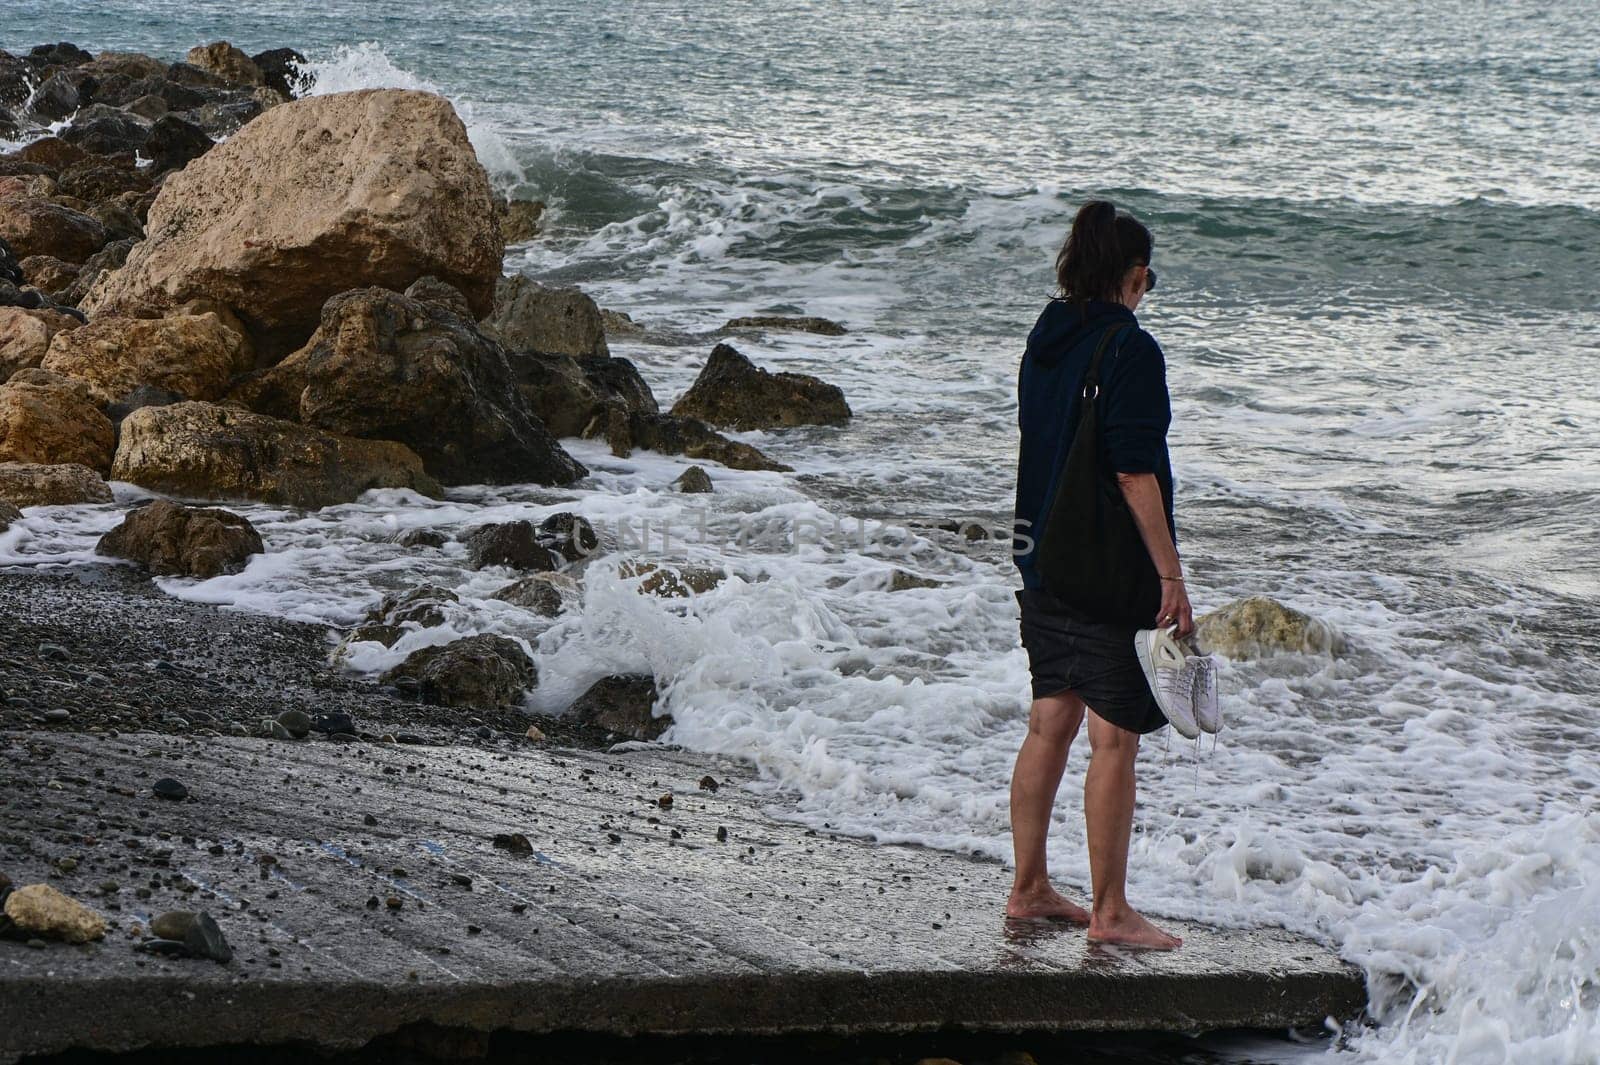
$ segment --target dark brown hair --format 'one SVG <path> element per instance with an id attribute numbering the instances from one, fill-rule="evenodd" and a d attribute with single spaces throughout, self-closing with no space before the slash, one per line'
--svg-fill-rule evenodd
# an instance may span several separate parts
<path id="1" fill-rule="evenodd" d="M 1090 200 L 1077 212 L 1069 234 L 1057 257 L 1056 272 L 1061 298 L 1076 302 L 1093 299 L 1115 301 L 1127 270 L 1136 265 L 1149 266 L 1154 241 L 1149 229 L 1126 211 L 1119 211 L 1109 200 Z"/>

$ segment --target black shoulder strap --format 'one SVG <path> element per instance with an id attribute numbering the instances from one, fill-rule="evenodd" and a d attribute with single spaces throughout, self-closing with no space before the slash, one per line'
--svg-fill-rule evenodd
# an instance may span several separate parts
<path id="1" fill-rule="evenodd" d="M 1091 399 L 1097 396 L 1100 383 L 1100 368 L 1104 354 L 1112 338 L 1126 330 L 1127 322 L 1120 322 L 1107 328 L 1103 334 L 1093 354 L 1087 369 L 1080 395 Z"/>

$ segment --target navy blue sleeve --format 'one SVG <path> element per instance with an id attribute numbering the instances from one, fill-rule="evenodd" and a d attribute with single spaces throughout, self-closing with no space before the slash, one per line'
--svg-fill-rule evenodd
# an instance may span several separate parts
<path id="1" fill-rule="evenodd" d="M 1160 469 L 1165 451 L 1165 437 L 1171 421 L 1170 401 L 1166 383 L 1164 356 L 1154 338 L 1140 328 L 1124 336 L 1106 379 L 1103 420 L 1106 451 L 1113 471 L 1133 473 L 1155 473 Z"/>

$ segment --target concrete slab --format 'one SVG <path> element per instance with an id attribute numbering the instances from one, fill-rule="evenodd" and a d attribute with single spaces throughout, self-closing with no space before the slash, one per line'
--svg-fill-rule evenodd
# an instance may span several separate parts
<path id="1" fill-rule="evenodd" d="M 1009 876 L 1001 866 L 941 852 L 836 838 L 770 819 L 740 787 L 746 767 L 660 748 L 605 753 L 128 735 L 0 732 L 0 869 L 19 885 L 44 879 L 116 922 L 105 942 L 78 947 L 0 942 L 0 1060 L 77 1048 L 99 1050 L 293 1043 L 348 1049 L 416 1024 L 485 1031 L 665 1034 L 897 1033 L 956 1028 L 985 1031 L 1172 1030 L 1294 1026 L 1358 1014 L 1366 1000 L 1360 975 L 1324 949 L 1280 930 L 1228 931 L 1183 924 L 1184 949 L 1167 955 L 1095 948 L 1070 926 L 1007 923 L 999 914 Z M 151 916 L 170 909 L 208 910 L 237 951 L 232 963 L 159 958 L 133 949 Z M 187 801 L 157 799 L 150 785 L 170 775 L 189 787 Z M 518 855 L 493 845 L 494 835 L 522 832 L 534 850 Z M 698 786 L 708 772 L 724 785 L 714 793 Z"/>

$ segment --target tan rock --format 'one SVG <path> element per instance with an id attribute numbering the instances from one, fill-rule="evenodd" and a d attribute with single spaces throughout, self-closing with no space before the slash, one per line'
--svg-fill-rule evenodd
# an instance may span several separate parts
<path id="1" fill-rule="evenodd" d="M 91 315 L 153 316 L 193 298 L 210 298 L 233 310 L 249 330 L 267 363 L 302 345 L 316 327 L 324 302 L 337 293 L 366 284 L 399 290 L 430 274 L 458 288 L 480 316 L 491 309 L 503 251 L 488 180 L 449 101 L 431 93 L 386 89 L 334 94 L 293 101 L 273 108 L 165 181 L 147 216 L 147 238 L 133 250 L 123 268 L 103 276 L 82 303 Z"/>
<path id="2" fill-rule="evenodd" d="M 340 436 L 240 409 L 197 401 L 137 409 L 123 421 L 112 469 L 113 477 L 173 496 L 196 499 L 247 499 L 310 508 L 352 501 L 372 488 L 409 488 L 429 495 L 439 493 L 438 485 L 423 472 L 421 460 L 405 446 L 390 441 L 358 439 Z"/>
<path id="3" fill-rule="evenodd" d="M 1277 653 L 1315 653 L 1338 654 L 1343 650 L 1343 638 L 1333 626 L 1265 597 L 1256 596 L 1237 601 L 1197 619 L 1194 643 L 1204 652 L 1216 652 L 1235 659 L 1262 658 Z"/>
<path id="4" fill-rule="evenodd" d="M 510 350 L 562 354 L 581 357 L 609 355 L 601 313 L 593 299 L 577 288 L 548 286 L 519 275 L 501 279 L 495 294 L 493 311 L 482 323 Z"/>
<path id="5" fill-rule="evenodd" d="M 115 437 L 114 427 L 89 394 L 89 389 L 81 382 L 40 369 L 25 369 L 14 374 L 0 389 L 0 461 L 49 464 L 77 463 L 103 473 L 109 470 Z"/>
<path id="6" fill-rule="evenodd" d="M 88 215 L 57 203 L 22 194 L 5 195 L 0 189 L 0 238 L 6 241 L 19 261 L 34 256 L 48 255 L 72 263 L 82 263 L 106 243 L 107 235 L 101 223 Z"/>
<path id="7" fill-rule="evenodd" d="M 50 255 L 34 255 L 22 260 L 18 264 L 22 271 L 27 284 L 45 293 L 59 293 L 74 282 L 82 268 L 81 264 L 69 263 Z"/>
<path id="8" fill-rule="evenodd" d="M 112 501 L 112 493 L 102 477 L 91 468 L 78 464 L 48 464 L 4 462 L 0 464 L 0 500 L 18 507 L 88 503 L 108 503 Z"/>
<path id="9" fill-rule="evenodd" d="M 723 331 L 766 331 L 770 330 L 807 332 L 829 336 L 846 335 L 847 329 L 842 325 L 825 318 L 813 316 L 783 316 L 768 315 L 739 317 L 729 320 L 723 327 Z"/>
<path id="10" fill-rule="evenodd" d="M 232 85 L 245 86 L 255 86 L 264 84 L 263 72 L 246 53 L 226 41 L 218 41 L 211 44 L 192 48 L 185 56 L 185 62 L 216 75 Z"/>
<path id="11" fill-rule="evenodd" d="M 14 890 L 6 899 L 4 912 L 25 938 L 53 939 L 73 943 L 85 943 L 103 938 L 108 927 L 105 919 L 97 913 L 46 884 L 40 883 Z"/>
<path id="12" fill-rule="evenodd" d="M 786 372 L 773 373 L 757 366 L 729 344 L 716 344 L 704 368 L 686 393 L 670 408 L 673 415 L 700 419 L 714 426 L 744 431 L 802 425 L 838 425 L 846 423 L 852 414 L 840 389 L 811 375 Z"/>
<path id="13" fill-rule="evenodd" d="M 266 551 L 259 533 L 246 518 L 218 508 L 189 507 L 166 500 L 156 500 L 132 510 L 121 523 L 103 536 L 95 546 L 98 554 L 131 560 L 155 575 L 182 575 L 205 579 L 241 570 L 251 556 Z"/>
<path id="14" fill-rule="evenodd" d="M 54 338 L 42 365 L 46 369 L 87 382 L 101 404 L 115 403 L 144 384 L 190 399 L 213 400 L 222 397 L 232 377 L 249 369 L 251 360 L 247 342 L 212 313 L 153 319 L 101 317 L 74 331 L 60 333 Z"/>
<path id="15" fill-rule="evenodd" d="M 59 332 L 77 328 L 81 323 L 74 317 L 57 311 L 14 307 L 0 307 L 0 382 L 4 382 L 18 370 L 37 367 L 42 363 L 52 338 Z"/>
<path id="16" fill-rule="evenodd" d="M 148 78 L 164 78 L 169 64 L 153 57 L 140 53 L 108 51 L 102 51 L 95 59 L 77 68 L 82 72 L 89 73 L 99 77 L 116 74 L 125 76 L 136 81 Z"/>

